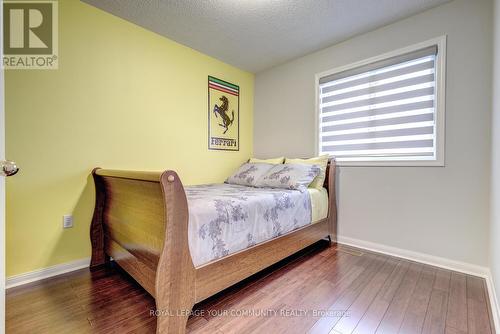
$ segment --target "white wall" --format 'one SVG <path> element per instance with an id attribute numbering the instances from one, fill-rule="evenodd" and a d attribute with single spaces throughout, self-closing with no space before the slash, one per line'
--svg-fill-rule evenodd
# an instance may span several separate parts
<path id="1" fill-rule="evenodd" d="M 500 297 L 500 268 L 500 0 L 495 0 L 494 21 L 494 57 L 493 65 L 494 69 L 493 86 L 493 100 L 492 139 L 492 174 L 491 209 L 491 230 L 490 234 L 491 238 L 491 262 L 490 266 L 492 271 L 497 297 Z"/>
<path id="2" fill-rule="evenodd" d="M 314 155 L 314 75 L 319 72 L 358 61 L 445 34 L 448 34 L 446 136 L 446 167 L 341 167 L 339 178 L 339 235 L 483 266 L 489 266 L 489 217 L 490 150 L 492 31 L 492 2 L 488 0 L 456 0 L 446 4 L 285 64 L 257 74 L 255 88 L 254 152 L 256 156 L 266 157 L 283 155 L 303 157 Z"/>

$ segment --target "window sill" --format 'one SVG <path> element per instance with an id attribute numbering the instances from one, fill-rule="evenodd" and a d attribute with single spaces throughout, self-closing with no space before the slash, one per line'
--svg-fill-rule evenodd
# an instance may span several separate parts
<path id="1" fill-rule="evenodd" d="M 441 160 L 424 161 L 419 160 L 415 161 L 336 161 L 336 166 L 347 167 L 445 167 L 445 162 Z"/>

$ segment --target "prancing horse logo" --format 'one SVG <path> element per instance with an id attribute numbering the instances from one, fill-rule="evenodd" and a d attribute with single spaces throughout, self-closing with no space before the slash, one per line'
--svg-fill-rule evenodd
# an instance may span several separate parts
<path id="1" fill-rule="evenodd" d="M 225 128 L 224 135 L 228 130 L 229 128 L 232 124 L 234 120 L 234 109 L 232 112 L 232 118 L 229 117 L 227 113 L 228 109 L 229 102 L 227 96 L 223 96 L 218 100 L 222 100 L 222 104 L 219 106 L 216 104 L 214 107 L 213 111 L 217 119 L 218 115 L 220 115 L 222 119 L 222 123 L 219 123 L 219 126 Z"/>

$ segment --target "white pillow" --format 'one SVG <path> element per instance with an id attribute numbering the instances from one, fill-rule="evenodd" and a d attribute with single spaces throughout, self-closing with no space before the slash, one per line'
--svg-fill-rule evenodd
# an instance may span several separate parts
<path id="1" fill-rule="evenodd" d="M 224 183 L 232 184 L 248 186 L 256 186 L 257 182 L 270 170 L 273 168 L 274 164 L 262 163 L 245 163 L 232 175 Z"/>
<path id="2" fill-rule="evenodd" d="M 295 164 L 282 164 L 280 165 L 274 165 L 257 183 L 256 187 L 266 187 L 298 190 L 302 192 L 306 190 L 309 185 L 320 172 L 320 167 L 317 165 Z"/>

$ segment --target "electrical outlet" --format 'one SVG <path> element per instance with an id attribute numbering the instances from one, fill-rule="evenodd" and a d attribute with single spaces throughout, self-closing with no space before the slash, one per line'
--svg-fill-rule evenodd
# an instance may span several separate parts
<path id="1" fill-rule="evenodd" d="M 72 228 L 73 226 L 73 216 L 71 215 L 63 215 L 63 228 Z"/>

